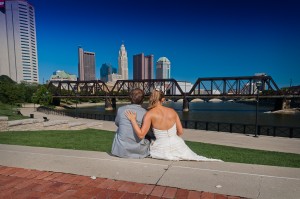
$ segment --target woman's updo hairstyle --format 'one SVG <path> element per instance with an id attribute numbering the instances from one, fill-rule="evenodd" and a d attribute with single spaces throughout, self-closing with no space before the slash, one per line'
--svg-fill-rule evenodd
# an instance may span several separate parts
<path id="1" fill-rule="evenodd" d="M 150 96 L 148 109 L 150 109 L 154 108 L 157 104 L 157 103 L 162 101 L 162 100 L 165 96 L 163 92 L 161 90 L 157 89 L 153 90 Z"/>

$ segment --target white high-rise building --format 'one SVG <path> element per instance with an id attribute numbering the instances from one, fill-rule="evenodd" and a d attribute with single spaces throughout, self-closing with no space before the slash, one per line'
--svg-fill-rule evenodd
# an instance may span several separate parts
<path id="1" fill-rule="evenodd" d="M 128 61 L 127 52 L 125 48 L 124 44 L 122 44 L 119 51 L 118 62 L 118 74 L 121 75 L 121 76 L 123 80 L 127 80 L 128 78 Z"/>
<path id="2" fill-rule="evenodd" d="M 25 0 L 0 0 L 0 75 L 7 75 L 13 80 L 17 82 L 25 81 L 28 82 L 37 82 L 39 81 L 36 36 L 35 11 L 33 6 Z"/>
<path id="3" fill-rule="evenodd" d="M 156 64 L 156 79 L 170 79 L 171 77 L 171 63 L 168 58 L 164 57 L 160 57 L 162 58 L 159 58 Z"/>

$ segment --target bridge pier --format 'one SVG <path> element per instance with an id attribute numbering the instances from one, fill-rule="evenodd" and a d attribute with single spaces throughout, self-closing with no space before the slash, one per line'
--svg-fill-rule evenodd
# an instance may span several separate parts
<path id="1" fill-rule="evenodd" d="M 116 109 L 116 98 L 106 98 L 105 101 L 105 110 L 110 111 L 111 111 Z"/>
<path id="2" fill-rule="evenodd" d="M 188 99 L 184 97 L 183 100 L 183 112 L 188 112 L 189 110 L 189 103 Z"/>
<path id="3" fill-rule="evenodd" d="M 56 106 L 60 106 L 61 99 L 59 98 L 54 98 L 53 97 L 52 102 L 51 104 Z"/>
<path id="4" fill-rule="evenodd" d="M 116 98 L 112 98 L 112 106 L 113 110 L 116 110 Z"/>
<path id="5" fill-rule="evenodd" d="M 288 109 L 290 109 L 291 100 L 289 99 L 283 99 L 282 108 L 283 110 Z"/>
<path id="6" fill-rule="evenodd" d="M 276 99 L 275 104 L 274 111 L 279 110 L 283 110 L 291 108 L 290 107 L 291 101 L 290 99 L 286 99 L 280 98 L 282 99 Z"/>

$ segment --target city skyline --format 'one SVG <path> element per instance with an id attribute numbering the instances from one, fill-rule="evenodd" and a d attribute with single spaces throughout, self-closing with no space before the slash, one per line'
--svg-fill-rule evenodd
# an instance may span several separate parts
<path id="1" fill-rule="evenodd" d="M 149 2 L 130 0 L 95 1 L 91 0 L 79 4 L 68 0 L 45 2 L 34 0 L 28 0 L 36 9 L 37 39 L 38 49 L 40 82 L 46 81 L 55 70 L 62 70 L 77 75 L 77 46 L 82 46 L 86 49 L 96 53 L 96 71 L 98 71 L 103 63 L 111 63 L 113 67 L 118 67 L 118 53 L 120 45 L 124 42 L 127 51 L 129 80 L 133 78 L 133 55 L 141 53 L 154 55 L 154 64 L 161 57 L 167 57 L 172 63 L 172 78 L 181 81 L 187 81 L 194 83 L 198 77 L 218 77 L 251 76 L 257 73 L 265 73 L 273 77 L 274 81 L 281 87 L 300 84 L 300 37 L 300 21 L 299 2 L 295 0 L 281 1 L 277 0 L 271 1 L 247 0 L 243 1 L 233 0 L 216 0 L 206 1 L 187 0 L 183 2 L 176 2 L 168 0 L 162 1 L 154 0 Z M 100 78 L 97 72 L 95 78 Z"/>

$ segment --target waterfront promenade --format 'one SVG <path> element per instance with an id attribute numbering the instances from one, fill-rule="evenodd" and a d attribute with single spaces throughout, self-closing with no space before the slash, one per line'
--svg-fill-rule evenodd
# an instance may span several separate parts
<path id="1" fill-rule="evenodd" d="M 151 159 L 123 159 L 111 156 L 110 154 L 99 152 L 44 148 L 7 145 L 0 145 L 0 186 L 5 182 L 6 186 L 1 186 L 2 194 L 10 195 L 9 191 L 17 190 L 15 198 L 22 198 L 22 191 L 42 198 L 90 198 L 94 194 L 98 193 L 99 198 L 107 198 L 103 196 L 111 196 L 111 198 L 157 198 L 161 197 L 168 198 L 201 198 L 227 198 L 260 198 L 281 199 L 286 198 L 291 199 L 300 197 L 300 169 L 280 167 L 222 162 L 196 162 L 182 161 L 176 162 Z M 251 136 L 218 132 L 209 132 L 197 130 L 184 129 L 184 139 L 194 141 L 264 150 L 287 152 L 300 154 L 300 139 L 261 136 L 257 139 Z M 50 120 L 63 120 L 89 122 L 96 122 L 93 120 L 52 115 L 46 115 Z M 34 112 L 32 108 L 24 108 L 20 111 L 25 115 L 34 114 L 34 118 L 42 118 L 46 114 Z M 101 129 L 114 131 L 116 127 L 113 122 L 105 121 L 98 121 L 102 123 Z M 96 178 L 94 181 L 91 176 Z"/>

